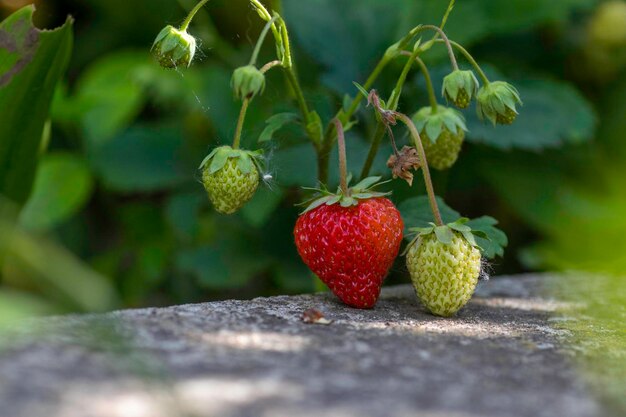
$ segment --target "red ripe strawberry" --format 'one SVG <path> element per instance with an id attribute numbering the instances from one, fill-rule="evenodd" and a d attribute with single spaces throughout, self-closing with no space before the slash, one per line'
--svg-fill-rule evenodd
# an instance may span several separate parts
<path id="1" fill-rule="evenodd" d="M 347 196 L 328 194 L 314 203 L 297 221 L 294 232 L 297 249 L 305 264 L 347 305 L 358 308 L 370 308 L 374 306 L 379 296 L 382 284 L 398 253 L 403 235 L 403 222 L 399 212 L 391 201 L 381 196 L 384 194 L 367 191 L 367 186 L 372 184 L 377 178 L 363 180 L 364 186 L 355 186 Z"/>

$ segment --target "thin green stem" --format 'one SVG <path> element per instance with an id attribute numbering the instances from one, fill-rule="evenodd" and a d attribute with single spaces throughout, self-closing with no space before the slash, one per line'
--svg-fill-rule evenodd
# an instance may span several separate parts
<path id="1" fill-rule="evenodd" d="M 443 222 L 436 198 L 428 164 L 422 142 L 419 134 L 414 124 L 410 118 L 404 114 L 400 113 L 396 113 L 396 117 L 407 126 L 412 137 L 419 155 L 421 164 L 421 167 L 428 196 L 431 208 L 435 221 L 438 226 L 442 226 Z"/>
<path id="2" fill-rule="evenodd" d="M 425 25 L 421 27 L 424 29 L 429 29 L 438 32 L 441 37 L 443 42 L 445 43 L 447 47 L 450 61 L 454 71 L 459 69 L 457 61 L 450 41 L 444 31 L 440 27 L 433 25 Z"/>
<path id="3" fill-rule="evenodd" d="M 256 65 L 257 60 L 262 46 L 267 35 L 270 29 L 273 24 L 278 18 L 278 16 L 274 16 L 271 20 L 267 22 L 265 26 L 261 32 L 250 60 L 249 65 Z"/>
<path id="4" fill-rule="evenodd" d="M 242 132 L 245 119 L 246 115 L 251 99 L 247 97 L 243 100 L 240 112 L 237 125 L 234 139 L 232 149 L 239 149 L 240 145 Z"/>
<path id="5" fill-rule="evenodd" d="M 474 68 L 485 85 L 489 85 L 490 83 L 488 78 L 477 62 L 473 57 L 463 46 L 458 43 L 454 41 L 450 41 L 450 44 L 460 51 L 467 60 Z"/>
<path id="6" fill-rule="evenodd" d="M 191 11 L 181 25 L 180 30 L 184 32 L 185 31 L 186 31 L 189 25 L 197 13 L 209 0 L 201 0 Z"/>
<path id="7" fill-rule="evenodd" d="M 425 79 L 429 100 L 433 114 L 436 113 L 438 105 L 431 77 L 427 67 L 423 60 L 419 57 L 415 57 L 415 60 L 419 67 Z M 410 56 L 412 54 L 406 50 L 401 53 L 406 56 Z"/>
<path id="8" fill-rule="evenodd" d="M 251 5 L 253 6 L 261 18 L 266 22 L 271 20 L 272 16 L 269 12 L 263 5 L 260 1 L 256 0 L 250 0 Z M 271 26 L 271 28 L 277 44 L 278 45 L 282 44 L 282 37 L 280 32 L 275 21 Z"/>
<path id="9" fill-rule="evenodd" d="M 398 105 L 402 90 L 409 72 L 413 65 L 413 64 L 421 51 L 417 46 L 410 56 L 406 63 L 398 80 L 390 98 L 387 104 L 389 110 L 396 110 Z"/>
<path id="10" fill-rule="evenodd" d="M 344 130 L 341 121 L 336 118 L 332 120 L 337 131 L 338 141 L 339 163 L 340 183 L 340 187 L 342 192 L 344 196 L 349 197 L 349 191 L 347 181 L 347 166 L 346 147 Z"/>

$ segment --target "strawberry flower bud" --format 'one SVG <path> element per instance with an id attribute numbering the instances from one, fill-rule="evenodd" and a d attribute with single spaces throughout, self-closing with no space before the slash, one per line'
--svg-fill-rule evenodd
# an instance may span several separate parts
<path id="1" fill-rule="evenodd" d="M 464 71 L 460 70 L 455 70 L 443 79 L 442 94 L 447 101 L 452 103 L 457 107 L 461 109 L 467 108 L 475 95 L 479 87 L 479 83 L 472 71 L 468 70 Z"/>
<path id="2" fill-rule="evenodd" d="M 194 57 L 196 49 L 196 41 L 194 37 L 189 34 L 186 30 L 179 30 L 170 25 L 168 25 L 159 33 L 155 40 L 151 50 L 153 54 L 162 67 L 166 68 L 189 67 Z"/>
<path id="3" fill-rule="evenodd" d="M 235 94 L 238 99 L 252 98 L 257 95 L 262 93 L 265 88 L 265 75 L 253 65 L 249 65 L 247 66 L 239 67 L 234 72 L 231 81 L 231 86 Z"/>
<path id="4" fill-rule="evenodd" d="M 484 86 L 478 91 L 477 98 L 477 113 L 481 120 L 488 119 L 494 125 L 498 124 L 507 125 L 511 125 L 518 115 L 515 105 L 522 103 L 518 90 L 510 84 L 502 81 L 496 81 Z"/>

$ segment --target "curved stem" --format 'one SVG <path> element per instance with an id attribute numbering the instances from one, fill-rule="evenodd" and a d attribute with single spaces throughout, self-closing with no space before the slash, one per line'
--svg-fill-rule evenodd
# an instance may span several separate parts
<path id="1" fill-rule="evenodd" d="M 448 51 L 449 57 L 454 71 L 459 69 L 453 49 L 450 41 L 445 33 L 442 29 L 437 26 L 433 25 L 425 25 L 421 27 L 424 29 L 429 29 L 438 32 L 441 37 L 443 42 L 446 44 Z"/>
<path id="2" fill-rule="evenodd" d="M 277 20 L 278 16 L 274 16 L 271 20 L 267 22 L 265 26 L 261 32 L 250 60 L 249 65 L 255 65 L 260 51 L 268 32 L 273 24 Z"/>
<path id="3" fill-rule="evenodd" d="M 491 84 L 488 78 L 477 62 L 473 57 L 463 46 L 458 43 L 454 41 L 450 41 L 450 44 L 460 51 L 467 60 L 474 68 L 485 85 Z M 442 42 L 439 39 L 438 42 Z"/>
<path id="4" fill-rule="evenodd" d="M 243 100 L 238 120 L 237 126 L 233 143 L 233 149 L 239 149 L 243 127 L 246 115 L 251 99 L 247 97 Z"/>
<path id="5" fill-rule="evenodd" d="M 209 0 L 201 0 L 191 11 L 185 19 L 181 25 L 180 30 L 182 31 L 186 31 L 189 25 L 197 13 Z"/>
<path id="6" fill-rule="evenodd" d="M 417 56 L 415 60 L 419 67 L 425 79 L 429 100 L 433 114 L 436 113 L 438 104 L 437 102 L 435 93 L 430 74 L 426 65 L 422 59 Z M 409 56 L 412 54 L 407 51 L 402 51 L 402 55 Z"/>
<path id="7" fill-rule="evenodd" d="M 347 183 L 347 166 L 346 147 L 344 130 L 341 122 L 336 117 L 333 121 L 337 131 L 338 140 L 339 160 L 340 180 L 340 184 L 341 190 L 344 196 L 349 196 L 349 191 Z"/>
<path id="8" fill-rule="evenodd" d="M 438 226 L 442 226 L 443 222 L 435 195 L 429 168 L 422 142 L 418 132 L 414 124 L 410 118 L 404 114 L 400 113 L 396 113 L 396 117 L 407 126 L 412 137 L 419 155 L 425 184 L 431 208 L 435 221 Z"/>
<path id="9" fill-rule="evenodd" d="M 250 0 L 251 5 L 253 6 L 261 18 L 266 22 L 271 20 L 272 16 L 259 0 Z M 277 44 L 282 44 L 282 39 L 281 34 L 275 22 L 271 26 L 271 28 Z"/>
<path id="10" fill-rule="evenodd" d="M 277 66 L 282 64 L 283 63 L 279 60 L 275 60 L 267 63 L 262 67 L 261 66 L 260 72 L 264 74 L 268 72 L 271 69 Z"/>

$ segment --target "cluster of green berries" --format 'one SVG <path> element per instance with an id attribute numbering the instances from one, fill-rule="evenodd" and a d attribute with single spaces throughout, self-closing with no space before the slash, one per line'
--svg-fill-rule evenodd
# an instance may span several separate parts
<path id="1" fill-rule="evenodd" d="M 471 70 L 455 70 L 443 79 L 442 96 L 449 102 L 459 109 L 465 109 L 469 107 L 472 101 L 476 100 L 477 112 L 480 119 L 489 121 L 493 124 L 509 125 L 513 123 L 517 116 L 517 106 L 522 103 L 518 92 L 514 86 L 502 81 L 497 81 L 481 86 Z M 446 170 L 453 166 L 460 153 L 467 129 L 463 115 L 457 110 L 442 106 L 435 107 L 425 107 L 421 109 L 413 116 L 413 120 L 420 133 L 427 157 L 430 166 L 438 170 Z"/>
<path id="2" fill-rule="evenodd" d="M 404 224 L 399 211 L 385 193 L 374 190 L 381 177 L 369 177 L 350 188 L 346 169 L 345 140 L 343 134 L 344 124 L 335 118 L 340 144 L 340 167 L 342 184 L 335 194 L 323 188 L 295 223 L 294 236 L 297 249 L 305 264 L 346 304 L 358 308 L 372 308 L 377 301 L 383 282 L 399 251 L 403 236 Z M 453 315 L 471 299 L 481 273 L 481 253 L 474 236 L 487 237 L 467 226 L 467 218 L 452 223 L 408 230 L 417 232 L 417 236 L 406 248 L 406 264 L 418 297 L 431 313 L 445 317 Z M 239 149 L 242 126 L 248 104 L 255 97 L 263 93 L 266 85 L 265 72 L 269 66 L 259 70 L 256 66 L 257 47 L 250 64 L 235 69 L 231 81 L 234 96 L 242 102 L 242 110 L 233 146 L 221 146 L 212 150 L 201 163 L 202 182 L 212 205 L 217 212 L 229 215 L 235 213 L 254 197 L 261 180 L 262 152 Z M 421 155 L 415 148 L 405 147 L 387 162 L 395 178 L 400 177 L 411 183 L 413 176 L 409 171 L 430 166 L 439 170 L 448 169 L 457 161 L 467 129 L 463 115 L 456 109 L 437 104 L 431 87 L 431 106 L 422 108 L 410 119 L 403 115 L 406 124 L 414 124 L 424 151 Z M 495 124 L 511 124 L 517 117 L 517 106 L 522 104 L 519 94 L 513 86 L 504 82 L 488 82 L 481 72 L 485 85 L 481 85 L 472 71 L 462 71 L 457 69 L 443 79 L 442 96 L 459 109 L 467 109 L 475 99 L 479 117 Z M 151 51 L 164 68 L 189 67 L 196 53 L 196 39 L 186 31 L 187 24 L 204 1 L 198 5 L 180 30 L 168 25 L 158 34 Z M 395 124 L 398 113 L 384 108 L 384 102 L 375 102 L 384 123 Z M 280 17 L 276 14 L 267 24 L 257 46 L 261 44 L 270 27 Z M 367 99 L 379 100 L 373 91 Z M 414 132 L 415 145 L 421 143 Z M 431 183 L 430 197 L 434 198 Z M 424 175 L 428 185 L 429 176 Z"/>

